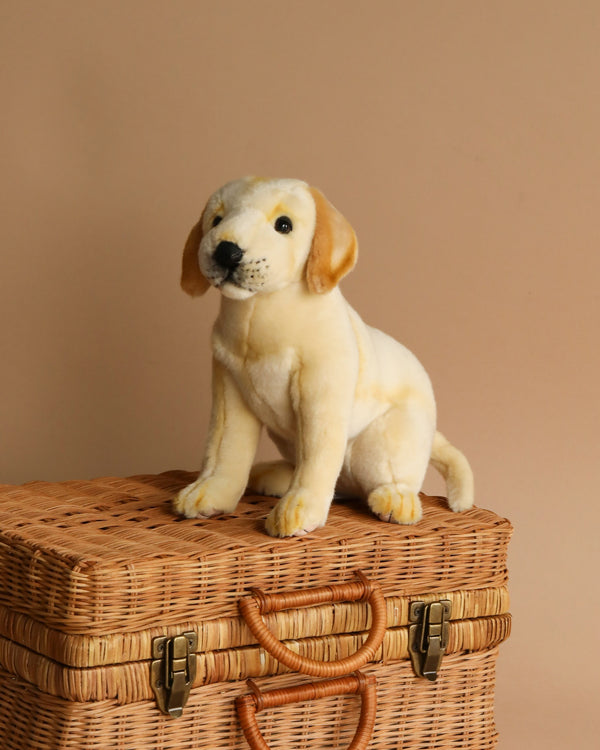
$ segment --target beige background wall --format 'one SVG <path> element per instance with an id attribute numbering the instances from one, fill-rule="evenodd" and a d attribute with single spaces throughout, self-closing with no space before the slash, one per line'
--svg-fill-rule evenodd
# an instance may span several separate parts
<path id="1" fill-rule="evenodd" d="M 1 110 L 1 253 L 0 481 L 17 482 L 198 467 L 209 407 L 208 335 L 217 307 L 216 293 L 194 303 L 178 290 L 180 249 L 208 194 L 225 180 L 248 173 L 301 177 L 321 188 L 355 225 L 362 248 L 359 266 L 343 285 L 346 295 L 369 322 L 392 333 L 419 354 L 437 387 L 441 428 L 468 453 L 476 473 L 479 503 L 511 518 L 517 528 L 510 552 L 515 633 L 501 652 L 497 700 L 501 750 L 598 746 L 598 486 L 599 355 L 600 3 L 522 0 L 437 2 L 230 0 L 226 2 L 132 0 L 4 1 L 0 4 Z"/>

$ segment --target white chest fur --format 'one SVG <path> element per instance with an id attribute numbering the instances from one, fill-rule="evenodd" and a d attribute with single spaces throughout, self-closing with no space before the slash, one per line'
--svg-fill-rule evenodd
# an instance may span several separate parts
<path id="1" fill-rule="evenodd" d="M 225 366 L 232 376 L 242 396 L 251 410 L 266 427 L 282 437 L 293 438 L 295 423 L 291 400 L 291 378 L 295 368 L 296 355 L 293 349 L 288 348 L 272 354 L 266 354 L 258 357 L 248 353 L 244 356 L 235 353 L 215 336 L 213 340 L 214 354 L 218 361 Z"/>
<path id="2" fill-rule="evenodd" d="M 265 426 L 283 438 L 293 441 L 296 425 L 292 401 L 292 381 L 303 356 L 303 344 L 311 327 L 296 311 L 292 314 L 284 296 L 280 304 L 276 294 L 268 297 L 256 298 L 245 301 L 224 300 L 213 333 L 213 351 L 216 358 L 230 373 L 247 405 Z"/>

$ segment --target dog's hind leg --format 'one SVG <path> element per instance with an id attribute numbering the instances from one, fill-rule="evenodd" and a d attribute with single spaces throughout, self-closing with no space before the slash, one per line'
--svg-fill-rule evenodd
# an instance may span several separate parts
<path id="1" fill-rule="evenodd" d="M 282 460 L 255 464 L 250 473 L 247 490 L 262 495 L 277 497 L 281 497 L 289 490 L 292 480 L 294 472 L 294 466 L 289 462 Z"/>
<path id="2" fill-rule="evenodd" d="M 405 524 L 417 523 L 423 515 L 419 495 L 429 461 L 435 426 L 433 417 L 418 405 L 408 404 L 393 407 L 375 420 L 353 441 L 346 457 L 344 472 L 367 500 L 369 507 L 382 520 Z"/>

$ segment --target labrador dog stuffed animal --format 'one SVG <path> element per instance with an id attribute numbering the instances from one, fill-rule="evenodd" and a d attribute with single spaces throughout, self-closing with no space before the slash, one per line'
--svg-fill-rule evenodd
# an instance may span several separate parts
<path id="1" fill-rule="evenodd" d="M 411 525 L 422 517 L 419 493 L 429 461 L 446 479 L 449 506 L 458 512 L 473 505 L 473 478 L 467 459 L 436 430 L 436 407 L 430 379 L 417 359 L 403 346 L 385 334 L 366 325 L 342 296 L 337 284 L 357 263 L 357 241 L 351 225 L 317 190 L 298 180 L 245 178 L 227 184 L 211 196 L 198 222 L 191 231 L 183 253 L 182 288 L 192 296 L 204 294 L 211 285 L 221 292 L 221 303 L 212 338 L 213 361 L 212 414 L 205 456 L 199 478 L 180 492 L 174 501 L 175 512 L 190 518 L 232 513 L 246 489 L 280 498 L 265 522 L 268 534 L 281 537 L 303 535 L 325 524 L 334 492 L 365 498 L 372 512 L 382 520 Z M 280 450 L 284 460 L 252 466 L 262 425 Z"/>

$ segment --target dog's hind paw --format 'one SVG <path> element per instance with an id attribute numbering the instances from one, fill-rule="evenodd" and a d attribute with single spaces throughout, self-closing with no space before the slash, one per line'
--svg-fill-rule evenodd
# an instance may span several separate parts
<path id="1" fill-rule="evenodd" d="M 257 494 L 276 497 L 282 497 L 289 490 L 291 483 L 294 471 L 293 465 L 285 461 L 274 461 L 256 464 L 251 470 L 248 485 L 248 490 Z"/>
<path id="2" fill-rule="evenodd" d="M 207 518 L 233 512 L 239 500 L 239 495 L 227 490 L 223 483 L 213 476 L 205 479 L 200 479 L 183 488 L 173 500 L 173 508 L 176 513 L 187 518 Z"/>
<path id="3" fill-rule="evenodd" d="M 326 524 L 329 503 L 325 503 L 325 507 L 323 511 L 323 503 L 319 502 L 308 490 L 300 489 L 289 492 L 281 498 L 266 519 L 265 527 L 269 535 L 279 537 L 302 536 Z"/>
<path id="4" fill-rule="evenodd" d="M 402 524 L 414 524 L 422 518 L 422 507 L 418 494 L 407 490 L 400 484 L 387 484 L 376 488 L 368 495 L 368 504 L 374 514 L 384 521 Z"/>

